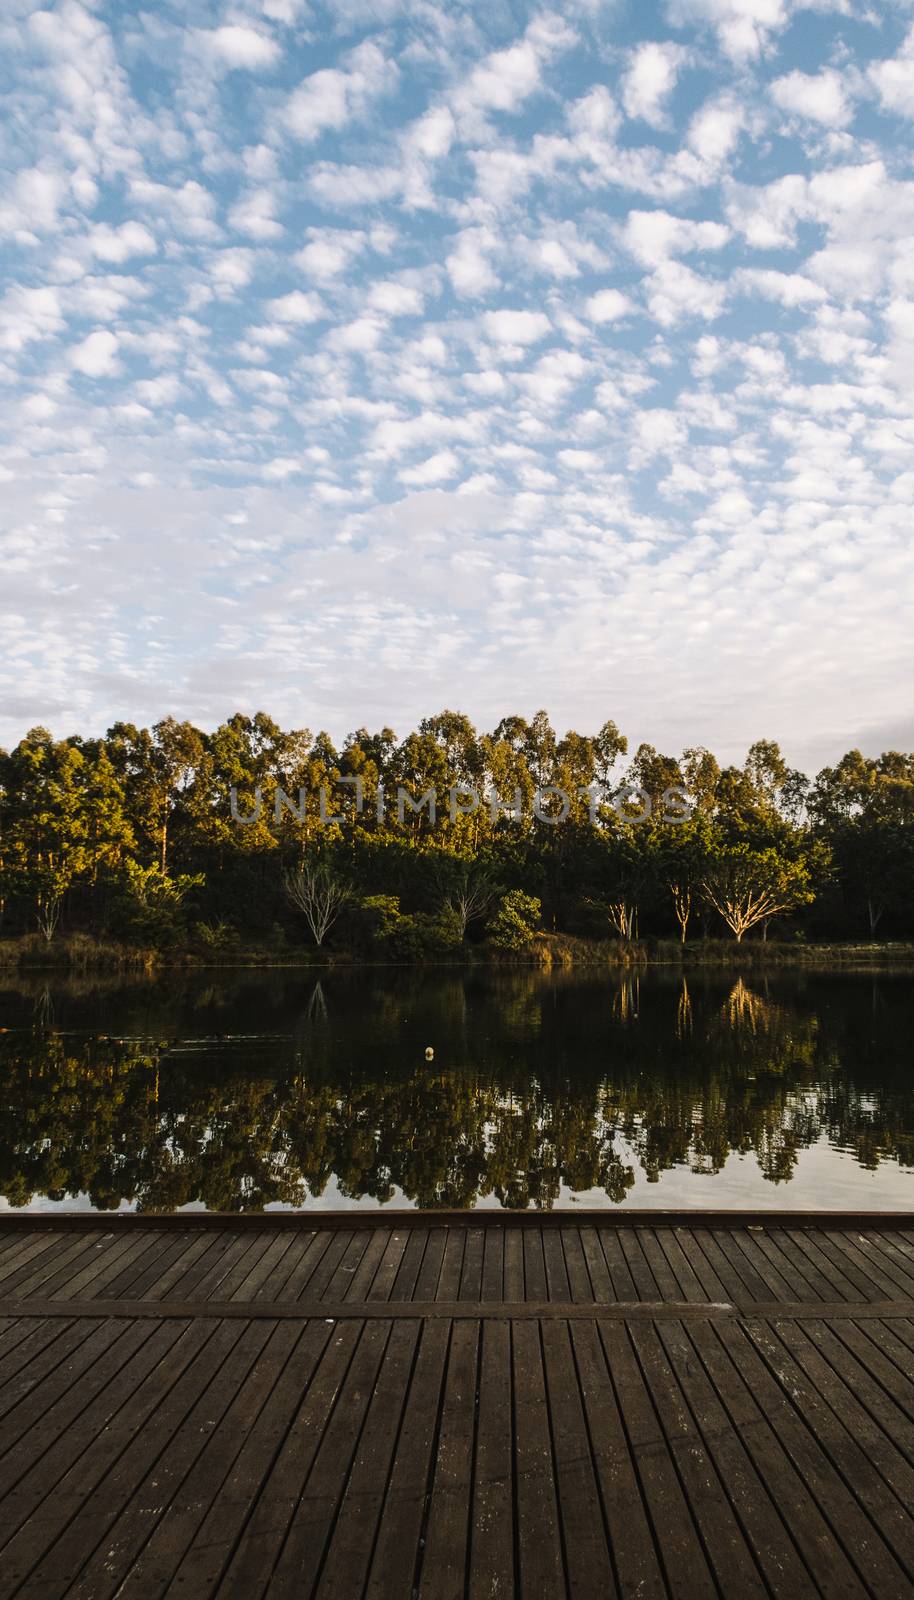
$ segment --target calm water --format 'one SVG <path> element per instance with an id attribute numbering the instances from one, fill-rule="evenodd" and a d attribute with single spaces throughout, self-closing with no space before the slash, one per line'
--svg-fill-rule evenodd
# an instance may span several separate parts
<path id="1" fill-rule="evenodd" d="M 914 1209 L 914 976 L 678 976 L 658 968 L 636 980 L 441 970 L 313 974 L 291 971 L 177 974 L 156 982 L 0 980 L 0 1206 L 250 1210 L 279 1206 L 654 1206 Z"/>

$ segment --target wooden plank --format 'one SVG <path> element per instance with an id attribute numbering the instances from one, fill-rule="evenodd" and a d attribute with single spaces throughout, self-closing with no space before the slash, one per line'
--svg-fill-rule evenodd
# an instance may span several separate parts
<path id="1" fill-rule="evenodd" d="M 238 1433 L 239 1450 L 227 1458 L 227 1473 L 173 1572 L 173 1593 L 194 1597 L 213 1594 L 247 1532 L 249 1555 L 264 1550 L 269 1571 L 301 1488 L 290 1462 L 300 1448 L 303 1474 L 317 1446 L 324 1417 L 332 1406 L 336 1388 L 347 1367 L 358 1328 L 338 1329 L 322 1321 L 309 1323 L 299 1334 L 265 1400 L 261 1389 L 251 1385 Z M 264 1499 L 263 1490 L 273 1468 L 271 1495 Z M 254 1514 L 259 1514 L 258 1526 L 248 1532 Z M 234 1592 L 246 1596 L 258 1592 L 253 1588 Z M 141 1589 L 135 1600 L 148 1600 Z M 285 1355 L 285 1344 L 279 1343 L 280 1356 Z"/>
<path id="2" fill-rule="evenodd" d="M 787 1257 L 810 1286 L 810 1299 L 843 1299 L 854 1301 L 860 1296 L 849 1278 L 837 1269 L 827 1256 L 815 1250 L 813 1237 L 805 1230 L 789 1231 L 775 1228 L 759 1233 L 759 1246 L 777 1252 L 780 1257 Z M 800 1298 L 795 1293 L 791 1298 Z"/>
<path id="3" fill-rule="evenodd" d="M 468 1319 L 453 1326 L 448 1356 L 434 1469 L 429 1494 L 428 1515 L 418 1583 L 419 1600 L 465 1600 L 475 1421 L 475 1398 L 480 1325 Z"/>
<path id="4" fill-rule="evenodd" d="M 572 1298 L 562 1239 L 562 1232 L 556 1229 L 548 1229 L 541 1234 L 546 1273 L 547 1297 L 550 1301 L 569 1302 Z"/>
<path id="5" fill-rule="evenodd" d="M 851 1355 L 877 1382 L 882 1390 L 909 1421 L 914 1421 L 914 1360 L 910 1351 L 894 1337 L 894 1324 L 854 1322 L 841 1323 L 830 1322 L 828 1326 L 830 1335 L 848 1350 Z"/>
<path id="6" fill-rule="evenodd" d="M 721 1281 L 699 1244 L 702 1230 L 680 1227 L 675 1230 L 675 1237 L 684 1255 L 702 1286 L 705 1299 L 711 1302 L 725 1301 L 731 1298 L 726 1287 Z"/>
<path id="7" fill-rule="evenodd" d="M 351 1247 L 340 1261 L 328 1285 L 327 1293 L 329 1298 L 332 1286 L 339 1281 L 340 1288 L 339 1299 L 363 1302 L 366 1297 L 386 1248 L 388 1237 L 386 1230 L 372 1229 L 359 1236 L 367 1241 L 356 1263 Z"/>
<path id="8" fill-rule="evenodd" d="M 241 1381 L 217 1429 L 209 1430 L 202 1442 L 202 1448 L 182 1484 L 153 1523 L 147 1543 L 137 1552 L 118 1589 L 118 1600 L 149 1600 L 150 1595 L 164 1594 L 182 1559 L 200 1535 L 200 1529 L 216 1504 L 230 1503 L 231 1485 L 226 1482 L 298 1343 L 306 1336 L 294 1324 L 261 1324 L 251 1325 L 261 1329 L 266 1341 L 245 1378 Z M 256 1473 L 251 1474 L 250 1484 L 256 1483 Z"/>
<path id="9" fill-rule="evenodd" d="M 3 1396 L 3 1416 L 0 1425 L 0 1497 L 16 1482 L 22 1464 L 15 1453 L 17 1444 L 27 1436 L 30 1461 L 37 1461 L 40 1455 L 86 1407 L 106 1380 L 111 1367 L 99 1360 L 115 1349 L 114 1361 L 119 1367 L 148 1335 L 151 1329 L 140 1330 L 133 1338 L 125 1338 L 131 1324 L 114 1322 L 80 1323 L 69 1324 L 65 1338 L 57 1340 L 50 1351 L 45 1350 L 24 1369 Z"/>
<path id="10" fill-rule="evenodd" d="M 482 1275 L 484 1255 L 484 1234 L 482 1229 L 470 1227 L 466 1229 L 460 1280 L 456 1299 L 478 1303 L 481 1297 Z"/>
<path id="11" fill-rule="evenodd" d="M 412 1600 L 421 1551 L 420 1542 L 433 1471 L 439 1414 L 451 1332 L 448 1321 L 424 1323 L 401 1430 L 386 1493 L 383 1511 L 365 1593 L 365 1600 Z"/>
<path id="12" fill-rule="evenodd" d="M 911 1292 L 905 1275 L 899 1274 L 890 1263 L 876 1253 L 864 1237 L 841 1232 L 822 1236 L 818 1242 L 821 1250 L 840 1265 L 844 1261 L 856 1266 L 858 1270 L 873 1286 L 870 1292 L 870 1298 L 911 1298 Z"/>
<path id="13" fill-rule="evenodd" d="M 897 1244 L 892 1233 L 873 1230 L 867 1232 L 865 1236 L 868 1249 L 886 1258 L 896 1270 L 900 1280 L 908 1285 L 907 1292 L 909 1296 L 914 1296 L 914 1259 L 902 1240 Z M 859 1232 L 855 1237 L 859 1240 L 861 1236 Z"/>
<path id="14" fill-rule="evenodd" d="M 869 1530 L 858 1512 L 859 1524 L 843 1521 L 842 1536 L 857 1536 L 856 1560 L 865 1582 L 884 1586 L 880 1592 L 892 1593 L 892 1584 L 901 1593 L 914 1576 L 914 1521 L 881 1476 L 893 1456 L 887 1440 L 877 1446 L 878 1429 L 855 1402 L 851 1390 L 815 1354 L 799 1328 L 752 1321 L 746 1323 L 746 1331 L 809 1431 L 848 1491 L 869 1519 Z M 904 1462 L 897 1461 L 893 1477 L 902 1478 Z M 834 1487 L 829 1500 L 835 1504 Z"/>
<path id="15" fill-rule="evenodd" d="M 637 1300 L 654 1301 L 661 1300 L 663 1296 L 654 1278 L 641 1247 L 641 1229 L 619 1229 L 616 1236 L 628 1270 L 635 1287 Z"/>
<path id="16" fill-rule="evenodd" d="M 438 1286 L 445 1250 L 447 1230 L 431 1226 L 429 1230 L 425 1249 L 411 1299 L 430 1301 L 437 1299 Z"/>
<path id="17" fill-rule="evenodd" d="M 827 1299 L 843 1299 L 842 1293 L 835 1293 L 802 1253 L 793 1248 L 786 1234 L 782 1244 L 763 1227 L 755 1230 L 742 1229 L 733 1236 L 743 1250 L 750 1249 L 759 1263 L 759 1271 L 766 1283 L 772 1283 L 771 1271 L 775 1276 L 777 1297 L 786 1301 L 814 1301 L 820 1299 L 823 1288 Z M 768 1262 L 768 1271 L 761 1262 Z"/>
<path id="18" fill-rule="evenodd" d="M 572 1600 L 592 1600 L 593 1596 L 616 1596 L 617 1589 L 604 1526 L 602 1505 L 570 1340 L 568 1322 L 552 1322 L 541 1328 L 556 1485 L 562 1527 L 568 1593 Z"/>
<path id="19" fill-rule="evenodd" d="M 377 1473 L 388 1446 L 392 1447 L 414 1344 L 415 1324 L 401 1324 L 398 1333 L 408 1333 L 394 1348 L 390 1373 L 383 1370 L 393 1329 L 391 1322 L 365 1323 L 354 1354 L 301 1493 L 269 1583 L 270 1600 L 291 1600 L 313 1594 L 347 1487 L 366 1514 L 372 1458 Z M 345 1571 L 347 1549 L 357 1571 L 364 1544 L 352 1543 L 351 1506 L 346 1520 L 351 1540 L 342 1552 Z M 376 1403 L 375 1425 L 371 1428 L 369 1404 L 373 1397 Z M 357 1453 L 364 1438 L 367 1461 Z M 268 1480 L 263 1493 L 269 1497 L 272 1483 Z M 251 1593 L 247 1585 L 231 1592 Z M 375 1477 L 375 1492 L 384 1490 Z M 359 1592 L 343 1588 L 342 1593 Z"/>
<path id="20" fill-rule="evenodd" d="M 660 1600 L 668 1595 L 654 1539 L 619 1408 L 615 1389 L 595 1323 L 582 1321 L 570 1325 L 570 1335 L 576 1362 L 579 1384 L 589 1435 L 591 1453 L 600 1489 L 604 1518 L 620 1594 L 647 1600 Z"/>
<path id="21" fill-rule="evenodd" d="M 34 1359 L 37 1354 L 62 1336 L 73 1324 L 72 1320 L 57 1319 L 24 1319 L 16 1324 L 9 1342 L 0 1354 L 0 1416 L 4 1415 L 11 1402 L 6 1389 L 15 1376 Z"/>
<path id="22" fill-rule="evenodd" d="M 610 1298 L 615 1301 L 626 1302 L 635 1302 L 641 1297 L 633 1279 L 616 1230 L 612 1229 L 600 1228 L 598 1232 L 599 1241 L 609 1276 L 611 1287 Z"/>
<path id="23" fill-rule="evenodd" d="M 579 1230 L 573 1227 L 561 1229 L 561 1238 L 568 1281 L 570 1298 L 576 1303 L 591 1303 L 593 1299 L 593 1291 Z"/>
<path id="24" fill-rule="evenodd" d="M 143 1255 L 137 1264 L 132 1263 L 109 1285 L 112 1297 L 142 1298 L 153 1287 L 174 1262 L 184 1260 L 191 1245 L 197 1240 L 198 1246 L 206 1244 L 206 1236 L 185 1233 L 167 1234 L 154 1242 L 151 1250 Z"/>
<path id="25" fill-rule="evenodd" d="M 749 1301 L 768 1301 L 770 1296 L 764 1284 L 752 1270 L 748 1262 L 735 1264 L 731 1256 L 731 1251 L 723 1249 L 715 1232 L 707 1228 L 694 1229 L 694 1235 L 699 1249 L 706 1259 L 725 1290 L 725 1298 L 738 1303 Z"/>
<path id="26" fill-rule="evenodd" d="M 287 1428 L 278 1451 L 273 1440 L 275 1459 L 260 1487 L 229 1562 L 224 1566 L 224 1552 L 213 1550 L 210 1559 L 220 1558 L 222 1574 L 216 1592 L 229 1596 L 260 1595 L 269 1581 L 273 1593 L 273 1575 L 300 1504 L 303 1488 L 323 1443 L 337 1403 L 346 1392 L 348 1372 L 364 1325 L 356 1321 L 334 1326 L 329 1341 L 291 1426 Z M 196 1593 L 185 1571 L 185 1593 Z M 195 1571 L 193 1581 L 203 1587 L 203 1573 Z"/>
<path id="27" fill-rule="evenodd" d="M 600 1324 L 600 1335 L 614 1386 L 628 1442 L 661 1555 L 666 1579 L 674 1594 L 691 1595 L 714 1594 L 714 1584 L 696 1528 L 652 1401 L 624 1324 Z"/>
<path id="28" fill-rule="evenodd" d="M 329 1246 L 314 1263 L 305 1283 L 298 1287 L 298 1299 L 304 1299 L 306 1292 L 309 1299 L 319 1300 L 332 1276 L 338 1263 L 344 1256 L 352 1237 L 352 1232 L 341 1231 L 331 1237 Z M 292 1277 L 298 1283 L 298 1274 L 293 1273 Z"/>
<path id="29" fill-rule="evenodd" d="M 390 1291 L 389 1300 L 406 1304 L 414 1298 L 417 1279 L 422 1265 L 429 1239 L 429 1230 L 416 1228 L 409 1230 L 406 1244 L 396 1277 Z"/>
<path id="30" fill-rule="evenodd" d="M 672 1269 L 668 1258 L 662 1249 L 654 1231 L 649 1229 L 638 1229 L 638 1238 L 642 1253 L 655 1286 L 656 1297 L 661 1300 L 676 1301 L 690 1298 L 688 1293 L 684 1291 Z"/>
<path id="31" fill-rule="evenodd" d="M 689 1338 L 733 1429 L 743 1445 L 760 1479 L 765 1483 L 819 1594 L 827 1600 L 859 1600 L 866 1592 L 841 1543 L 811 1493 L 802 1468 L 798 1471 L 791 1456 L 786 1452 L 765 1399 L 759 1394 L 753 1365 L 738 1347 L 735 1358 L 717 1336 L 716 1325 L 696 1324 L 688 1326 Z"/>
<path id="32" fill-rule="evenodd" d="M 716 1335 L 739 1364 L 776 1432 L 779 1444 L 818 1503 L 829 1524 L 834 1539 L 843 1547 L 864 1582 L 882 1594 L 903 1593 L 908 1580 L 830 1456 L 831 1445 L 836 1443 L 828 1416 L 809 1385 L 800 1384 L 807 1410 L 803 1416 L 794 1404 L 790 1383 L 801 1381 L 794 1364 L 785 1362 L 771 1343 L 771 1333 L 762 1322 L 753 1319 L 740 1328 L 732 1324 L 715 1324 Z M 830 1439 L 828 1451 L 813 1429 L 821 1426 Z M 838 1440 L 839 1460 L 845 1457 Z"/>
<path id="33" fill-rule="evenodd" d="M 226 1235 L 222 1233 L 194 1238 L 192 1245 L 165 1267 L 160 1272 L 143 1290 L 144 1299 L 163 1300 L 173 1295 L 180 1296 L 189 1282 L 202 1280 L 206 1272 L 224 1262 L 226 1253 Z"/>
<path id="34" fill-rule="evenodd" d="M 3 1503 L 3 1525 L 13 1534 L 3 1549 L 3 1575 L 12 1588 L 25 1581 L 38 1562 L 53 1548 L 99 1484 L 104 1481 L 130 1439 L 136 1436 L 169 1389 L 208 1342 L 214 1328 L 170 1323 L 154 1327 L 135 1355 L 129 1359 L 103 1393 L 102 1402 L 81 1413 L 59 1443 L 23 1472 Z"/>
<path id="35" fill-rule="evenodd" d="M 519 1302 L 525 1299 L 523 1236 L 521 1229 L 510 1228 L 504 1235 L 504 1253 L 503 1276 L 504 1294 L 506 1302 Z"/>
<path id="36" fill-rule="evenodd" d="M 791 1600 L 817 1589 L 781 1516 L 777 1505 L 778 1485 L 764 1481 L 753 1464 L 738 1429 L 734 1428 L 723 1404 L 700 1361 L 684 1324 L 670 1321 L 658 1327 L 659 1336 L 677 1380 L 742 1529 L 769 1590 L 776 1600 Z"/>
<path id="37" fill-rule="evenodd" d="M 655 1327 L 646 1322 L 629 1325 L 628 1332 L 657 1415 L 666 1449 L 672 1459 L 703 1545 L 706 1560 L 713 1571 L 721 1594 L 765 1599 L 767 1589 L 753 1555 L 698 1430 Z"/>
<path id="38" fill-rule="evenodd" d="M 490 1227 L 484 1231 L 485 1244 L 480 1296 L 481 1300 L 488 1303 L 497 1303 L 502 1301 L 504 1293 L 504 1257 L 505 1235 L 504 1229 Z"/>
<path id="39" fill-rule="evenodd" d="M 906 1509 L 914 1506 L 914 1425 L 823 1323 L 782 1323 L 774 1324 L 774 1332 L 849 1434 L 855 1447 L 862 1451 L 869 1467 L 875 1470 L 896 1495 L 903 1511 L 902 1540 L 892 1535 L 892 1510 L 885 1519 L 877 1509 L 875 1513 L 880 1530 L 909 1571 L 914 1547 L 914 1521 Z M 849 1479 L 858 1499 L 864 1498 L 855 1475 Z"/>
<path id="40" fill-rule="evenodd" d="M 659 1247 L 669 1264 L 678 1288 L 676 1298 L 691 1302 L 707 1302 L 710 1297 L 685 1252 L 677 1232 L 669 1228 L 659 1228 L 653 1231 Z"/>
<path id="41" fill-rule="evenodd" d="M 598 1230 L 591 1226 L 582 1226 L 579 1231 L 582 1249 L 591 1285 L 591 1297 L 595 1303 L 604 1304 L 614 1301 L 616 1296 L 605 1254 L 602 1247 Z"/>
<path id="42" fill-rule="evenodd" d="M 62 1249 L 44 1253 L 36 1259 L 32 1259 L 18 1272 L 12 1275 L 4 1289 L 4 1299 L 23 1300 L 33 1293 L 42 1292 L 49 1283 L 65 1282 L 68 1275 L 78 1270 L 87 1260 L 94 1259 L 99 1240 L 91 1235 L 63 1235 L 67 1242 Z"/>
<path id="43" fill-rule="evenodd" d="M 520 1593 L 550 1600 L 567 1595 L 564 1564 L 539 1326 L 531 1322 L 512 1323 L 513 1377 L 515 1404 L 516 1535 Z"/>
<path id="44" fill-rule="evenodd" d="M 66 1593 L 69 1600 L 101 1600 L 115 1590 L 203 1446 L 209 1428 L 216 1427 L 269 1331 L 269 1325 L 220 1324 L 210 1339 L 120 1455 L 115 1469 L 116 1495 L 112 1495 L 110 1482 L 105 1479 L 81 1505 L 78 1514 L 28 1580 L 23 1593 L 38 1595 Z"/>
<path id="45" fill-rule="evenodd" d="M 804 1301 L 821 1297 L 814 1294 L 807 1279 L 788 1258 L 773 1248 L 760 1229 L 754 1233 L 748 1230 L 715 1230 L 715 1235 L 721 1248 L 744 1277 L 744 1269 L 753 1274 L 752 1297 L 757 1300 Z"/>
<path id="46" fill-rule="evenodd" d="M 416 1320 L 392 1325 L 378 1380 L 370 1397 L 369 1408 L 338 1511 L 330 1529 L 329 1551 L 315 1593 L 327 1600 L 337 1600 L 344 1595 L 361 1595 L 367 1578 L 400 1429 L 422 1325 Z M 305 1497 L 310 1502 L 318 1491 L 310 1480 Z M 300 1592 L 308 1593 L 305 1573 Z M 282 1593 L 281 1582 L 276 1593 Z"/>
<path id="47" fill-rule="evenodd" d="M 0 1294 L 6 1294 L 8 1286 L 28 1274 L 24 1270 L 51 1249 L 59 1251 L 65 1248 L 68 1236 L 64 1234 L 35 1234 L 13 1235 L 4 1241 L 8 1246 L 0 1263 Z"/>
<path id="48" fill-rule="evenodd" d="M 544 1251 L 542 1229 L 526 1228 L 523 1233 L 524 1279 L 525 1283 L 524 1300 L 540 1302 L 549 1300 Z"/>
<path id="49" fill-rule="evenodd" d="M 340 1301 L 347 1299 L 355 1277 L 363 1261 L 370 1251 L 371 1272 L 366 1272 L 362 1298 L 367 1298 L 367 1294 L 383 1255 L 389 1235 L 379 1230 L 360 1230 L 352 1234 L 346 1250 L 335 1266 L 322 1291 L 322 1297 Z"/>
<path id="50" fill-rule="evenodd" d="M 478 1414 L 470 1532 L 469 1600 L 492 1600 L 492 1596 L 513 1596 L 515 1591 L 514 1564 L 513 1469 L 511 1358 L 511 1332 L 508 1320 L 486 1322 L 481 1329 Z"/>
<path id="51" fill-rule="evenodd" d="M 366 1302 L 387 1302 L 394 1284 L 402 1261 L 409 1235 L 408 1230 L 395 1229 L 391 1231 L 386 1248 L 366 1296 Z"/>
<path id="52" fill-rule="evenodd" d="M 451 1228 L 447 1230 L 442 1261 L 436 1289 L 436 1300 L 457 1301 L 462 1267 L 465 1237 L 465 1228 Z"/>
<path id="53" fill-rule="evenodd" d="M 176 1263 L 177 1276 L 166 1290 L 154 1297 L 161 1300 L 172 1299 L 205 1300 L 211 1297 L 218 1298 L 225 1292 L 223 1286 L 237 1264 L 254 1247 L 255 1239 L 247 1232 L 227 1236 L 224 1232 L 205 1234 L 211 1247 L 189 1263 L 183 1258 Z"/>

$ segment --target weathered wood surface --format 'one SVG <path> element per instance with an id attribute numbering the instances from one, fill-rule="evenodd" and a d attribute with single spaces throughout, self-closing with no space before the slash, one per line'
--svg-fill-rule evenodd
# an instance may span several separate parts
<path id="1" fill-rule="evenodd" d="M 914 1219 L 830 1219 L 828 1227 L 776 1215 L 748 1224 L 701 1218 L 623 1222 L 592 1212 L 556 1220 L 448 1218 L 298 1220 L 298 1225 L 186 1219 L 140 1225 L 0 1224 L 0 1596 L 48 1600 L 166 1596 L 319 1596 L 323 1600 L 561 1600 L 619 1597 L 867 1596 L 892 1600 L 914 1593 Z"/>

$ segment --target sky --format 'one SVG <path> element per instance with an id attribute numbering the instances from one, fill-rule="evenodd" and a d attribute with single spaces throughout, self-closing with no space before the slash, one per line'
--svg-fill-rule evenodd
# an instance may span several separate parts
<path id="1" fill-rule="evenodd" d="M 914 4 L 835 0 L 565 0 L 560 9 L 479 0 L 262 0 L 125 3 L 5 0 L 0 26 L 0 743 L 40 722 L 59 736 L 175 714 L 211 728 L 234 711 L 266 710 L 287 728 L 410 727 L 447 705 L 484 727 L 545 705 L 559 730 L 595 731 L 606 719 L 672 753 L 700 742 L 732 761 L 756 738 L 777 738 L 790 759 L 812 769 L 850 749 L 914 748 Z"/>

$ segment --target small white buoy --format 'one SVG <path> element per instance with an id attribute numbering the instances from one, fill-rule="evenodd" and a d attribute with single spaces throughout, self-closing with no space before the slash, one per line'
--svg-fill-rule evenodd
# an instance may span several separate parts
<path id="1" fill-rule="evenodd" d="M 430 1046 L 425 1048 L 425 1059 L 430 1062 L 434 1059 L 434 1049 Z"/>

